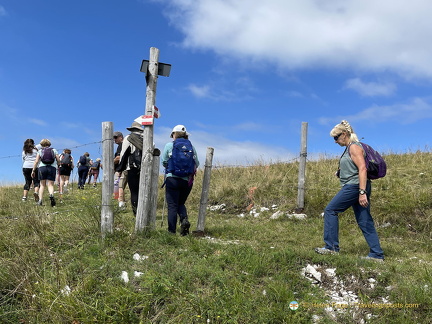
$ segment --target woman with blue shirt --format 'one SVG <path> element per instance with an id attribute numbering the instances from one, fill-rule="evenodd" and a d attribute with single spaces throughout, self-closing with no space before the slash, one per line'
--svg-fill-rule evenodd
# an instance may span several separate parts
<path id="1" fill-rule="evenodd" d="M 199 165 L 197 154 L 195 149 L 191 144 L 188 138 L 190 134 L 186 132 L 186 127 L 182 125 L 178 125 L 173 128 L 171 134 L 172 142 L 166 144 L 162 155 L 162 163 L 166 170 L 166 178 L 164 183 L 166 190 L 166 199 L 168 207 L 168 232 L 176 234 L 177 214 L 180 218 L 181 230 L 180 234 L 183 236 L 189 234 L 190 223 L 188 219 L 187 211 L 185 203 L 192 189 L 195 172 Z M 185 155 L 190 157 L 190 170 L 178 170 L 179 168 L 175 166 L 176 160 L 173 156 L 173 149 L 180 143 L 184 143 L 183 146 L 188 148 L 189 152 L 185 151 Z M 189 163 L 184 161 L 181 163 Z"/>
<path id="2" fill-rule="evenodd" d="M 371 182 L 367 177 L 367 171 L 365 159 L 365 153 L 358 139 L 351 126 L 345 119 L 339 124 L 338 124 L 331 130 L 330 134 L 338 145 L 347 147 L 341 157 L 338 174 L 342 188 L 330 202 L 325 209 L 324 214 L 324 238 L 325 246 L 322 248 L 316 248 L 315 251 L 320 254 L 334 254 L 339 252 L 339 240 L 338 236 L 339 226 L 339 222 L 338 215 L 352 206 L 357 222 L 363 234 L 370 249 L 368 256 L 362 258 L 382 262 L 384 259 L 384 254 L 381 248 L 380 243 L 370 211 Z"/>

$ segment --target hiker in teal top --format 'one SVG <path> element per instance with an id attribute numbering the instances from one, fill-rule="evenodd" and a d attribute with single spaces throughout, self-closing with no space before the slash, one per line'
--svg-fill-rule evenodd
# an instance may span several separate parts
<path id="1" fill-rule="evenodd" d="M 379 261 L 384 261 L 384 256 L 370 211 L 371 182 L 367 177 L 367 171 L 365 159 L 365 153 L 352 127 L 346 120 L 342 120 L 342 122 L 338 124 L 331 130 L 330 134 L 338 145 L 347 147 L 341 157 L 338 174 L 342 188 L 330 202 L 325 209 L 324 214 L 324 238 L 325 246 L 322 248 L 316 248 L 315 251 L 320 254 L 335 254 L 339 252 L 339 240 L 338 236 L 339 228 L 339 214 L 352 207 L 358 224 L 363 234 L 370 249 L 368 256 L 362 258 Z"/>
<path id="2" fill-rule="evenodd" d="M 166 143 L 162 156 L 162 163 L 166 170 L 166 178 L 164 183 L 166 190 L 166 199 L 168 207 L 168 232 L 175 234 L 178 214 L 181 226 L 181 230 L 180 234 L 183 236 L 189 234 L 190 225 L 186 208 L 185 203 L 192 189 L 195 172 L 199 165 L 199 163 L 196 151 L 188 139 L 190 134 L 186 132 L 186 127 L 182 125 L 178 125 L 173 128 L 171 135 L 173 142 Z"/>

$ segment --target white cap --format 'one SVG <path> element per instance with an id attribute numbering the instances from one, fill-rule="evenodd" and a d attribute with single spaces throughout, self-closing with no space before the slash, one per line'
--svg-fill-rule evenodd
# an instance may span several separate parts
<path id="1" fill-rule="evenodd" d="M 188 135 L 191 135 L 186 131 L 186 127 L 183 125 L 176 125 L 173 129 L 171 133 L 171 137 L 173 137 L 173 133 L 176 132 L 185 132 L 187 136 Z"/>

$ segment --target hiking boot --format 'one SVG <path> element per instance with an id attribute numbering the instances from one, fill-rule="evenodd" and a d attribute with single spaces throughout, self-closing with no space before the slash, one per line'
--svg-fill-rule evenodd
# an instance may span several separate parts
<path id="1" fill-rule="evenodd" d="M 39 202 L 39 196 L 37 192 L 34 192 L 33 196 L 34 194 L 34 198 L 35 202 Z"/>
<path id="2" fill-rule="evenodd" d="M 42 200 L 41 199 L 37 201 L 37 205 L 42 206 Z"/>
<path id="3" fill-rule="evenodd" d="M 381 263 L 382 262 L 384 262 L 384 259 L 371 257 L 369 256 L 365 256 L 367 257 L 360 257 L 360 259 L 365 260 L 369 260 Z"/>
<path id="4" fill-rule="evenodd" d="M 24 202 L 27 201 L 27 197 L 22 197 L 22 201 Z"/>
<path id="5" fill-rule="evenodd" d="M 339 252 L 325 248 L 315 248 L 315 252 L 319 254 L 324 255 L 330 254 L 335 255 L 339 254 Z"/>
<path id="6" fill-rule="evenodd" d="M 181 236 L 185 236 L 189 234 L 190 223 L 187 218 L 184 218 L 182 222 L 181 223 L 181 229 L 180 234 Z"/>
<path id="7" fill-rule="evenodd" d="M 50 195 L 52 196 L 49 197 L 51 202 L 51 206 L 53 207 L 57 204 L 56 203 L 54 196 Z"/>

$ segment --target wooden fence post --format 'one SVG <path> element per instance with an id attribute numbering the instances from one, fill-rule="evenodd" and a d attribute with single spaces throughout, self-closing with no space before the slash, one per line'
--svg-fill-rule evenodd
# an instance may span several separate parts
<path id="1" fill-rule="evenodd" d="M 143 144 L 141 168 L 139 186 L 139 193 L 135 229 L 136 233 L 142 231 L 149 225 L 151 217 L 151 207 L 152 195 L 151 186 L 152 182 L 153 156 L 154 145 L 153 140 L 153 124 L 144 126 L 143 137 Z M 146 78 L 147 82 L 146 93 L 146 104 L 145 115 L 152 116 L 154 115 L 154 107 L 155 103 L 158 74 L 159 49 L 152 47 L 150 49 L 150 58 L 148 66 L 148 72 Z"/>
<path id="2" fill-rule="evenodd" d="M 101 231 L 103 238 L 106 233 L 113 233 L 113 210 L 111 205 L 112 201 L 112 197 L 114 186 L 114 179 L 113 142 L 113 122 L 102 122 L 102 134 L 103 166 L 102 197 L 101 220 Z"/>
<path id="3" fill-rule="evenodd" d="M 305 185 L 306 160 L 307 154 L 307 132 L 308 122 L 302 122 L 301 145 L 301 149 L 299 167 L 298 186 L 298 190 L 297 207 L 296 212 L 303 212 L 304 208 Z"/>
<path id="4" fill-rule="evenodd" d="M 197 230 L 193 234 L 197 236 L 204 236 L 205 220 L 205 216 L 207 207 L 209 190 L 210 184 L 212 164 L 214 149 L 209 146 L 207 149 L 203 181 L 201 197 L 200 202 L 198 219 L 197 226 Z"/>

